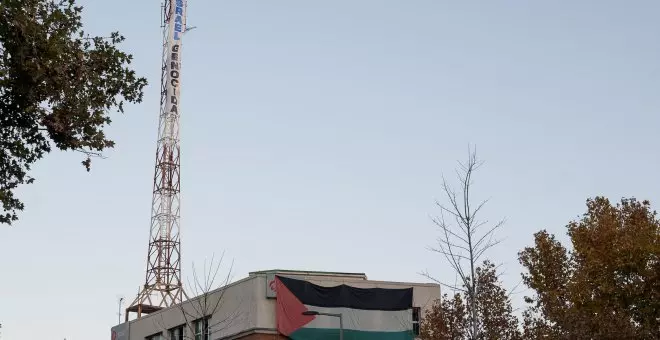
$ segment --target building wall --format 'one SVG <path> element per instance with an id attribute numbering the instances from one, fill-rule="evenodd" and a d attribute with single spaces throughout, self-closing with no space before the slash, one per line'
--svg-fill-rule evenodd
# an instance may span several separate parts
<path id="1" fill-rule="evenodd" d="M 257 280 L 253 278 L 248 278 L 230 285 L 224 290 L 218 290 L 208 295 L 206 301 L 198 298 L 186 302 L 182 305 L 190 322 L 197 318 L 202 318 L 208 312 L 212 310 L 218 302 L 219 306 L 209 322 L 211 326 L 213 340 L 219 338 L 238 333 L 256 327 L 257 306 L 256 301 Z M 143 317 L 137 320 L 130 321 L 129 328 L 130 340 L 142 340 L 146 337 L 161 332 L 166 336 L 168 330 L 186 323 L 183 311 L 177 306 Z M 190 332 L 190 326 L 186 326 L 186 333 Z"/>
<path id="2" fill-rule="evenodd" d="M 252 334 L 256 332 L 267 333 L 275 333 L 276 325 L 276 299 L 266 297 L 267 283 L 267 274 L 258 273 L 232 284 L 224 290 L 217 290 L 208 296 L 206 304 L 211 307 L 220 299 L 219 309 L 213 314 L 209 323 L 212 327 L 212 339 L 218 339 L 227 337 L 256 340 L 278 340 L 285 339 L 274 334 Z M 343 284 L 364 288 L 396 288 L 413 287 L 413 306 L 422 308 L 422 315 L 431 307 L 433 302 L 440 297 L 440 287 L 435 284 L 419 284 L 372 281 L 347 276 L 333 277 L 325 275 L 290 275 L 285 276 L 306 280 L 322 286 L 332 286 Z M 148 336 L 161 332 L 166 336 L 169 329 L 185 324 L 185 318 L 179 307 L 176 306 L 132 321 L 128 324 L 129 340 L 143 340 Z M 203 308 L 204 303 L 199 298 L 186 302 L 182 305 L 188 315 L 193 315 L 187 320 L 204 317 Z M 208 306 L 207 311 L 213 308 Z"/>
<path id="3" fill-rule="evenodd" d="M 239 338 L 242 340 L 286 340 L 286 337 L 282 336 L 283 335 L 271 334 L 252 334 Z"/>

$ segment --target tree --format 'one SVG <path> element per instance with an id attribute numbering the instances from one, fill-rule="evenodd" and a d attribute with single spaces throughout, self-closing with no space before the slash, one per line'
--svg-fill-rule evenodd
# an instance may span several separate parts
<path id="1" fill-rule="evenodd" d="M 217 262 L 213 256 L 209 264 L 205 262 L 201 276 L 197 274 L 194 263 L 192 267 L 193 277 L 192 283 L 189 279 L 187 289 L 192 298 L 177 305 L 176 306 L 184 322 L 183 328 L 178 330 L 184 334 L 168 334 L 172 325 L 167 325 L 162 315 L 160 319 L 155 321 L 157 326 L 167 338 L 193 340 L 211 338 L 229 327 L 240 318 L 247 317 L 237 308 L 223 308 L 226 302 L 225 296 L 226 288 L 230 282 L 233 265 L 233 261 L 225 277 L 221 282 L 216 281 L 224 258 L 224 252 L 222 256 Z M 199 320 L 206 320 L 205 323 L 198 323 Z M 200 336 L 205 333 L 207 337 Z M 212 319 L 206 319 L 212 315 Z"/>
<path id="2" fill-rule="evenodd" d="M 518 321 L 513 311 L 508 292 L 502 287 L 498 280 L 495 265 L 486 260 L 475 271 L 476 279 L 479 289 L 475 300 L 478 301 L 476 311 L 473 315 L 472 305 L 467 302 L 468 292 L 465 288 L 462 293 L 455 293 L 451 298 L 445 293 L 441 300 L 436 302 L 422 321 L 420 329 L 420 338 L 424 340 L 459 340 L 470 339 L 489 340 L 493 339 L 502 340 L 520 340 L 521 336 L 518 326 Z M 472 337 L 470 332 L 472 325 L 472 318 L 475 314 L 478 321 L 476 337 Z"/>
<path id="3" fill-rule="evenodd" d="M 425 340 L 460 340 L 467 339 L 467 330 L 469 326 L 469 322 L 467 318 L 468 313 L 466 309 L 465 303 L 460 293 L 454 293 L 452 297 L 445 293 L 440 300 L 436 301 L 421 321 L 420 328 L 420 339 Z"/>
<path id="4" fill-rule="evenodd" d="M 519 255 L 519 260 L 527 271 L 523 276 L 523 282 L 535 292 L 534 296 L 525 298 L 530 305 L 525 312 L 525 333 L 527 339 L 660 339 L 660 223 L 649 202 L 623 198 L 616 206 L 603 196 L 587 200 L 587 211 L 580 220 L 570 222 L 567 226 L 567 232 L 572 244 L 571 250 L 563 246 L 554 236 L 543 230 L 535 234 L 534 246 L 525 248 Z"/>
<path id="5" fill-rule="evenodd" d="M 18 219 L 17 212 L 24 209 L 24 204 L 14 193 L 19 185 L 32 183 L 35 179 L 28 175 L 31 166 L 54 148 L 82 152 L 85 157 L 83 164 L 89 172 L 92 157 L 102 155 L 102 151 L 115 145 L 104 133 L 104 127 L 111 123 L 109 111 L 123 112 L 124 103 L 138 103 L 142 101 L 146 79 L 137 77 L 134 71 L 129 68 L 133 56 L 118 49 L 117 45 L 125 39 L 117 32 L 111 33 L 108 37 L 90 36 L 83 30 L 81 19 L 82 7 L 75 5 L 75 0 L 1 0 L 0 5 L 0 201 L 4 210 L 0 217 L 0 223 L 10 224 Z"/>
<path id="6" fill-rule="evenodd" d="M 459 163 L 459 167 L 456 171 L 460 185 L 459 193 L 452 188 L 444 176 L 442 187 L 449 204 L 444 205 L 436 201 L 436 205 L 440 208 L 440 216 L 433 218 L 433 222 L 440 230 L 441 235 L 438 239 L 438 246 L 430 249 L 444 257 L 456 273 L 459 285 L 451 284 L 434 279 L 427 271 L 425 275 L 451 290 L 462 293 L 460 302 L 465 305 L 467 325 L 456 328 L 458 339 L 482 339 L 489 334 L 483 333 L 493 328 L 487 324 L 492 321 L 498 323 L 489 319 L 496 310 L 489 310 L 494 307 L 498 311 L 505 310 L 510 303 L 506 293 L 503 299 L 496 301 L 489 300 L 497 296 L 487 294 L 498 292 L 501 287 L 496 285 L 497 279 L 495 267 L 489 262 L 485 262 L 481 269 L 477 267 L 487 251 L 500 242 L 494 238 L 494 232 L 504 224 L 504 219 L 488 226 L 488 221 L 483 221 L 478 218 L 478 214 L 488 201 L 482 201 L 475 205 L 472 201 L 472 188 L 474 172 L 484 163 L 477 159 L 476 152 L 469 148 L 468 159 L 466 163 Z M 456 299 L 458 295 L 454 295 L 452 302 L 441 302 L 438 308 L 454 306 L 459 303 Z M 481 284 L 490 285 L 481 288 Z M 492 274 L 492 278 L 485 276 Z"/>

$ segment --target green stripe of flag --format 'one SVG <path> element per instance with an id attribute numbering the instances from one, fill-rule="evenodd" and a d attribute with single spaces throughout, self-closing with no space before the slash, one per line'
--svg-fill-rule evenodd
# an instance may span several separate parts
<path id="1" fill-rule="evenodd" d="M 374 332 L 351 330 L 344 329 L 343 334 L 343 340 L 410 340 L 414 339 L 412 331 L 388 332 Z M 301 328 L 292 333 L 289 338 L 293 340 L 339 340 L 339 329 L 315 328 Z"/>

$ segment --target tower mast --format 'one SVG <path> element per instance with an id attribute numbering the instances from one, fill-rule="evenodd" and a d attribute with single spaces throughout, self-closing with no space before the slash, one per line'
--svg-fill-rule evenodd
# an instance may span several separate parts
<path id="1" fill-rule="evenodd" d="M 181 302 L 186 295 L 183 289 L 181 277 L 180 222 L 180 138 L 179 134 L 181 57 L 182 38 L 186 28 L 186 0 L 166 0 L 162 6 L 163 50 L 162 61 L 160 111 L 152 202 L 150 234 L 148 248 L 145 285 L 140 289 L 136 298 L 126 310 L 125 317 L 128 322 L 130 312 L 136 313 L 138 318 L 144 314 L 148 314 Z"/>

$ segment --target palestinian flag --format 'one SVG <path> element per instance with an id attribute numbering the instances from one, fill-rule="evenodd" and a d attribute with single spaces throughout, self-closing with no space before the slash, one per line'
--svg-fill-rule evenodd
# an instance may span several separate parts
<path id="1" fill-rule="evenodd" d="M 275 282 L 277 305 L 276 313 L 278 331 L 294 340 L 339 340 L 339 318 L 325 315 L 302 315 L 306 311 L 313 311 L 323 313 L 342 314 L 344 340 L 410 340 L 414 338 L 412 328 L 412 309 L 413 289 L 358 288 L 345 285 L 330 287 L 319 286 L 306 281 L 291 278 L 276 276 Z"/>

